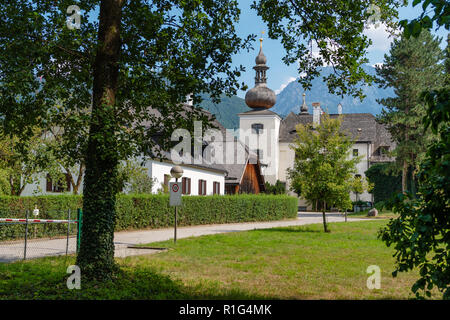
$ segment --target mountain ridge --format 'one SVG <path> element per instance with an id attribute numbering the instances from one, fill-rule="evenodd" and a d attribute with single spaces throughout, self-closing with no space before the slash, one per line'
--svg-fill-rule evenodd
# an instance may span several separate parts
<path id="1" fill-rule="evenodd" d="M 332 67 L 323 67 L 320 76 L 312 81 L 311 90 L 304 91 L 297 79 L 289 83 L 277 96 L 277 103 L 270 109 L 285 118 L 290 112 L 299 113 L 303 102 L 302 96 L 305 91 L 306 97 L 306 103 L 308 107 L 308 112 L 312 115 L 312 102 L 319 102 L 324 111 L 330 113 L 337 113 L 337 107 L 340 102 L 343 108 L 343 113 L 370 113 L 376 116 L 381 113 L 383 107 L 375 100 L 388 97 L 394 95 L 393 89 L 387 89 L 379 88 L 374 84 L 371 86 L 363 86 L 363 93 L 367 96 L 362 102 L 357 98 L 346 96 L 342 99 L 340 96 L 329 94 L 326 83 L 321 79 L 333 71 Z M 244 99 L 237 96 L 228 97 L 223 95 L 219 104 L 214 104 L 211 99 L 207 95 L 203 95 L 203 101 L 199 106 L 215 115 L 217 120 L 226 128 L 235 129 L 239 127 L 239 120 L 238 113 L 249 111 L 250 109 L 245 103 Z M 362 66 L 369 75 L 376 75 L 376 71 L 374 67 L 367 65 Z"/>

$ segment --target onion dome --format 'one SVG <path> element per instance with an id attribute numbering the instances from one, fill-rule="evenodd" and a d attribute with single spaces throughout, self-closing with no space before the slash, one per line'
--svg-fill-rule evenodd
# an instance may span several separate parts
<path id="1" fill-rule="evenodd" d="M 256 109 L 269 109 L 275 104 L 276 100 L 276 96 L 273 90 L 267 87 L 266 81 L 267 83 L 266 71 L 270 68 L 266 65 L 267 59 L 263 53 L 262 48 L 262 43 L 263 39 L 261 37 L 260 42 L 260 50 L 258 55 L 255 60 L 256 64 L 253 68 L 256 72 L 255 83 L 255 87 L 246 92 L 245 100 L 246 104 L 251 108 Z"/>
<path id="2" fill-rule="evenodd" d="M 308 106 L 306 104 L 305 97 L 306 95 L 307 94 L 303 93 L 303 103 L 300 109 L 300 114 L 308 114 Z"/>

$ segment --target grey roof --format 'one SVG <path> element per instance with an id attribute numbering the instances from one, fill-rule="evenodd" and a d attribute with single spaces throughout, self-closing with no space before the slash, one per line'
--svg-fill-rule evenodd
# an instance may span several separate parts
<path id="1" fill-rule="evenodd" d="M 353 113 L 351 114 L 342 114 L 342 122 L 341 127 L 344 132 L 348 133 L 351 138 L 357 142 L 367 142 L 374 143 L 376 147 L 381 145 L 392 146 L 392 143 L 389 132 L 383 126 L 378 123 L 373 115 L 368 113 Z M 296 136 L 296 130 L 295 128 L 297 124 L 302 124 L 304 125 L 313 122 L 313 116 L 310 114 L 295 114 L 291 112 L 286 118 L 282 120 L 280 127 L 280 133 L 279 142 L 292 142 Z M 339 114 L 331 114 L 330 118 L 337 118 Z"/>
<path id="2" fill-rule="evenodd" d="M 215 119 L 213 121 L 213 115 L 209 112 L 205 110 L 201 110 L 210 120 L 210 124 L 222 132 L 222 140 L 214 140 L 214 144 L 223 149 L 223 159 L 222 164 L 210 163 L 211 158 L 203 159 L 202 164 L 195 164 L 193 156 L 190 156 L 189 160 L 181 165 L 185 166 L 196 167 L 203 169 L 222 172 L 226 173 L 227 178 L 226 183 L 240 183 L 242 177 L 248 162 L 253 163 L 257 163 L 257 155 L 253 152 L 245 145 L 228 131 L 222 124 Z M 161 150 L 158 144 L 154 149 L 158 149 L 163 156 L 161 161 L 172 162 L 171 158 L 170 151 Z M 233 162 L 227 165 L 227 154 L 229 154 L 233 151 L 234 157 Z M 162 115 L 156 109 L 148 109 L 151 113 L 158 117 Z M 182 107 L 189 111 L 192 106 L 186 104 Z M 181 116 L 185 116 L 185 112 L 181 112 Z M 237 153 L 242 151 L 242 154 Z"/>
<path id="3" fill-rule="evenodd" d="M 255 109 L 241 113 L 237 114 L 240 115 L 275 115 L 281 118 L 278 114 L 272 111 L 267 109 L 268 108 L 261 108 L 259 109 Z"/>

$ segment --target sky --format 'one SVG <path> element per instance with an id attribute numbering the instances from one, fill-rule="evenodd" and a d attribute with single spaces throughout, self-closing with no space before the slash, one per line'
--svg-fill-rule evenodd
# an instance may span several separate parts
<path id="1" fill-rule="evenodd" d="M 254 45 L 254 50 L 249 52 L 245 50 L 233 57 L 233 62 L 235 66 L 243 65 L 246 69 L 239 80 L 245 82 L 251 89 L 254 85 L 254 71 L 252 68 L 255 63 L 255 58 L 259 50 L 259 39 L 261 36 L 261 31 L 265 30 L 263 45 L 263 51 L 267 58 L 267 64 L 270 68 L 267 72 L 268 81 L 267 82 L 268 87 L 278 93 L 288 84 L 293 81 L 298 77 L 298 71 L 296 65 L 292 65 L 288 66 L 283 63 L 282 58 L 285 54 L 284 48 L 279 40 L 272 40 L 267 37 L 267 26 L 250 6 L 253 0 L 240 0 L 239 4 L 241 11 L 240 21 L 236 28 L 239 36 L 244 38 L 250 34 L 254 34 L 258 35 Z M 366 35 L 372 40 L 373 44 L 369 48 L 367 57 L 371 66 L 383 62 L 384 54 L 388 54 L 392 38 L 388 38 L 388 32 L 381 26 L 376 29 L 372 27 L 367 31 Z M 407 7 L 399 8 L 399 20 L 417 18 L 422 12 L 421 4 L 413 8 L 411 4 Z M 443 38 L 441 47 L 445 48 L 447 33 L 442 27 L 437 33 L 433 33 Z M 239 91 L 237 95 L 242 98 L 245 96 L 245 92 Z"/>

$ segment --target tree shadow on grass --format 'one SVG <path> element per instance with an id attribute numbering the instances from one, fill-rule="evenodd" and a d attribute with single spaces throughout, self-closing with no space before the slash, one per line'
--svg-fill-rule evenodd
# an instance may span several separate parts
<path id="1" fill-rule="evenodd" d="M 272 296 L 262 296 L 237 289 L 222 289 L 220 282 L 199 281 L 196 285 L 186 285 L 181 280 L 173 279 L 169 276 L 157 271 L 152 267 L 137 265 L 122 265 L 120 270 L 113 280 L 101 283 L 84 281 L 81 274 L 81 289 L 68 290 L 67 281 L 70 275 L 66 273 L 67 267 L 75 263 L 74 258 L 52 257 L 4 264 L 0 264 L 0 299 L 13 300 L 17 299 L 22 300 L 40 299 L 51 300 L 161 300 L 169 299 L 174 300 L 196 300 L 200 299 L 209 300 L 253 300 L 280 299 Z"/>

